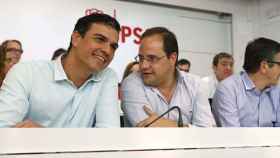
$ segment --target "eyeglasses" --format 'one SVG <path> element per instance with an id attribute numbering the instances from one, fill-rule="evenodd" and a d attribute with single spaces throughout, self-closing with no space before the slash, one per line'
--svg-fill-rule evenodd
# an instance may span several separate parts
<path id="1" fill-rule="evenodd" d="M 22 54 L 23 52 L 23 50 L 21 49 L 12 48 L 8 48 L 7 47 L 6 52 L 18 52 Z"/>
<path id="2" fill-rule="evenodd" d="M 280 65 L 280 61 L 267 61 L 268 63 L 277 64 L 279 67 Z"/>
<path id="3" fill-rule="evenodd" d="M 135 57 L 135 61 L 141 63 L 145 61 L 143 60 L 145 60 L 150 63 L 153 64 L 157 62 L 163 58 L 167 56 L 165 55 L 160 57 L 153 55 L 147 55 L 146 57 L 142 55 L 138 55 Z"/>

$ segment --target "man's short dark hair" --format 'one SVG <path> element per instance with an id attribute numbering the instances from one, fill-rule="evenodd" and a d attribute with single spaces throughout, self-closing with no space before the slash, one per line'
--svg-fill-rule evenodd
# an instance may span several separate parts
<path id="1" fill-rule="evenodd" d="M 91 14 L 80 18 L 77 22 L 74 28 L 73 32 L 77 32 L 83 37 L 85 36 L 86 32 L 90 29 L 91 25 L 95 23 L 99 24 L 103 24 L 107 26 L 109 26 L 116 30 L 119 34 L 121 28 L 119 22 L 114 18 L 109 15 L 105 14 L 98 14 L 94 13 L 96 14 Z M 68 53 L 72 47 L 72 41 L 71 41 L 68 50 Z"/>
<path id="2" fill-rule="evenodd" d="M 233 58 L 231 54 L 225 52 L 221 52 L 217 54 L 216 54 L 213 59 L 212 64 L 213 66 L 217 66 L 219 62 L 222 58 L 229 58 L 233 60 Z"/>
<path id="3" fill-rule="evenodd" d="M 261 62 L 264 61 L 273 61 L 276 54 L 280 52 L 280 44 L 277 42 L 273 40 L 261 37 L 249 42 L 246 48 L 244 60 L 244 64 L 243 66 L 244 70 L 248 73 L 255 73 L 259 70 Z"/>
<path id="4" fill-rule="evenodd" d="M 189 65 L 190 68 L 191 64 L 189 60 L 185 59 L 180 59 L 179 61 L 178 59 L 177 65 Z"/>
<path id="5" fill-rule="evenodd" d="M 163 48 L 168 58 L 174 51 L 177 55 L 176 63 L 177 62 L 179 54 L 178 49 L 178 44 L 177 39 L 174 33 L 170 31 L 166 28 L 162 27 L 153 27 L 148 29 L 142 34 L 141 39 L 142 40 L 143 38 L 155 35 L 160 35 L 162 37 L 163 43 Z"/>
<path id="6" fill-rule="evenodd" d="M 59 48 L 55 50 L 51 59 L 52 60 L 54 60 L 58 57 L 63 54 L 66 54 L 67 52 L 68 51 L 62 48 Z"/>

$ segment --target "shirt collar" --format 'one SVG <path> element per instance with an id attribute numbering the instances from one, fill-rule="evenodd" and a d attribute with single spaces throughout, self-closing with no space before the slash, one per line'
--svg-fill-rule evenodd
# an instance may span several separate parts
<path id="1" fill-rule="evenodd" d="M 62 65 L 62 56 L 64 55 L 62 55 L 57 58 L 57 59 L 53 61 L 54 63 L 54 80 L 57 81 L 68 80 L 68 78 L 66 74 Z M 92 76 L 87 80 L 89 81 L 93 81 L 97 82 L 101 81 L 103 72 L 105 71 L 103 70 L 100 72 L 92 74 Z"/>
<path id="2" fill-rule="evenodd" d="M 60 56 L 56 59 L 53 61 L 54 65 L 54 80 L 57 81 L 66 80 L 68 79 L 66 74 L 63 68 L 61 60 L 63 55 Z"/>
<path id="3" fill-rule="evenodd" d="M 176 70 L 176 78 L 178 82 L 184 80 L 184 73 L 187 73 L 182 71 L 180 71 L 177 67 Z"/>
<path id="4" fill-rule="evenodd" d="M 241 77 L 241 79 L 244 85 L 246 90 L 251 90 L 255 88 L 256 87 L 252 80 L 251 80 L 246 72 L 242 71 L 241 73 L 240 71 Z"/>
<path id="5" fill-rule="evenodd" d="M 176 73 L 176 81 L 177 79 L 176 87 L 179 81 L 180 83 L 183 79 L 184 81 L 184 78 L 183 73 L 185 73 L 185 72 L 181 72 L 177 67 L 175 71 Z M 165 104 L 168 104 L 165 99 L 165 98 L 160 92 L 158 88 L 151 86 L 143 85 L 148 88 L 149 88 L 159 96 L 167 103 Z"/>
<path id="6" fill-rule="evenodd" d="M 246 90 L 252 90 L 256 88 L 255 84 L 253 82 L 250 78 L 247 72 L 242 71 L 241 73 L 240 71 L 242 81 L 244 85 Z M 271 87 L 269 87 L 265 89 L 264 92 L 267 92 L 271 90 Z"/>
<path id="7" fill-rule="evenodd" d="M 100 72 L 92 74 L 92 75 L 89 80 L 89 81 L 93 81 L 98 82 L 102 80 L 102 76 L 104 75 L 102 75 L 106 69 L 105 69 Z"/>

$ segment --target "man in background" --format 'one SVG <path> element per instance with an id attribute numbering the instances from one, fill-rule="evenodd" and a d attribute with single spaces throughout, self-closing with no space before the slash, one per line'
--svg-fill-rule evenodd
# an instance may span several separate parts
<path id="1" fill-rule="evenodd" d="M 5 73 L 6 75 L 10 68 L 19 62 L 23 53 L 23 50 L 22 45 L 20 41 L 15 39 L 11 39 L 13 40 L 5 40 L 1 45 L 3 50 L 2 53 L 5 53 L 5 58 L 4 75 Z"/>
<path id="2" fill-rule="evenodd" d="M 12 40 L 7 40 L 3 42 L 0 46 L 1 48 L 0 53 L 1 58 L 0 75 L 0 86 L 1 86 L 4 80 L 6 75 L 11 68 L 20 61 L 22 53 L 23 53 L 22 45 L 20 41 L 14 39 Z"/>
<path id="3" fill-rule="evenodd" d="M 180 59 L 177 64 L 177 65 L 179 69 L 180 70 L 188 73 L 190 70 L 191 64 L 189 60 L 185 59 Z"/>
<path id="4" fill-rule="evenodd" d="M 280 45 L 278 42 L 265 38 L 259 38 L 249 42 L 246 48 L 243 67 L 245 71 L 241 71 L 239 74 L 233 75 L 222 81 L 218 86 L 213 99 L 213 104 L 214 112 L 218 126 L 227 127 L 268 127 L 279 126 L 280 108 L 279 109 L 280 91 L 279 87 L 275 86 L 278 82 L 280 75 Z"/>
<path id="5" fill-rule="evenodd" d="M 212 67 L 214 74 L 202 78 L 202 79 L 206 84 L 208 87 L 208 98 L 213 98 L 216 88 L 219 82 L 220 82 L 228 77 L 233 74 L 234 59 L 233 58 L 229 53 L 221 52 L 214 56 L 212 63 Z"/>

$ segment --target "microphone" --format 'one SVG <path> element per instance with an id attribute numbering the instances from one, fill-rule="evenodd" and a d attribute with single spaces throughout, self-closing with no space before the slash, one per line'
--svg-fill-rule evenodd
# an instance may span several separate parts
<path id="1" fill-rule="evenodd" d="M 178 113 L 178 119 L 177 123 L 178 127 L 183 127 L 183 121 L 181 111 L 179 107 L 178 106 L 174 106 L 172 107 L 162 114 L 155 119 L 145 126 L 146 127 L 148 127 L 155 122 L 161 118 L 165 115 L 169 113 L 171 111 L 175 109 L 177 109 Z"/>

